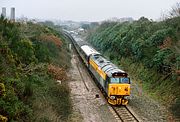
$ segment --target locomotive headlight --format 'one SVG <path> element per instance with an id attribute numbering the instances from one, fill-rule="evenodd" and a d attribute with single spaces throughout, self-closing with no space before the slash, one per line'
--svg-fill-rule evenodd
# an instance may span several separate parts
<path id="1" fill-rule="evenodd" d="M 124 96 L 124 99 L 129 99 L 129 96 Z"/>
<path id="2" fill-rule="evenodd" d="M 116 97 L 114 96 L 109 96 L 111 97 L 109 98 L 114 100 Z"/>

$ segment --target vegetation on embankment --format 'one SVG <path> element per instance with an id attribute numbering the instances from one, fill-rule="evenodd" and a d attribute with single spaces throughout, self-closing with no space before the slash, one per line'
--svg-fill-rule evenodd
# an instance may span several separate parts
<path id="1" fill-rule="evenodd" d="M 131 76 L 135 79 L 141 81 L 138 83 L 143 84 L 143 88 L 150 94 L 157 97 L 161 96 L 160 101 L 164 104 L 168 105 L 171 110 L 178 116 L 180 116 L 180 91 L 179 93 L 180 85 L 180 17 L 176 17 L 159 22 L 155 22 L 146 18 L 142 17 L 140 19 L 131 23 L 127 22 L 122 23 L 114 22 L 105 22 L 103 23 L 88 35 L 87 39 L 94 47 L 105 54 L 111 60 L 120 65 L 125 70 L 129 72 Z"/>
<path id="2" fill-rule="evenodd" d="M 35 24 L 31 22 L 24 23 L 12 22 L 2 17 L 0 19 L 0 121 L 4 120 L 13 121 L 56 121 L 58 120 L 67 121 L 72 109 L 71 105 L 69 88 L 66 81 L 67 81 L 66 70 L 69 66 L 70 60 L 70 55 L 68 55 L 67 43 L 65 38 L 61 33 L 54 30 L 53 29 L 43 25 Z M 61 84 L 55 81 L 61 80 Z"/>

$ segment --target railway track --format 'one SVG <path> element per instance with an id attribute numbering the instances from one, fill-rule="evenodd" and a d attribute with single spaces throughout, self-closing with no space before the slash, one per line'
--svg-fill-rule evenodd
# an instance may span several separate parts
<path id="1" fill-rule="evenodd" d="M 130 109 L 125 106 L 110 106 L 112 109 L 115 115 L 114 115 L 119 122 L 139 122 L 138 118 L 129 110 Z"/>
<path id="2" fill-rule="evenodd" d="M 76 65 L 81 78 L 84 85 L 87 91 L 89 92 L 89 89 L 85 82 L 84 78 L 81 71 L 79 67 L 79 65 L 76 61 Z M 78 61 L 79 60 L 79 56 L 78 58 L 76 54 L 75 56 L 75 60 Z"/>
<path id="3" fill-rule="evenodd" d="M 115 106 L 109 105 L 112 109 L 114 111 L 115 115 L 114 115 L 116 119 L 120 122 L 139 122 L 139 121 L 135 115 L 125 106 Z M 86 84 L 81 71 L 79 67 L 79 64 L 76 62 L 76 65 L 78 69 L 78 71 L 81 77 L 83 83 L 87 91 L 89 92 L 89 89 Z M 78 60 L 80 60 L 78 56 L 76 54 L 75 57 L 76 61 Z M 102 95 L 103 97 L 103 94 Z"/>
<path id="4" fill-rule="evenodd" d="M 139 122 L 139 121 L 135 115 L 125 106 L 115 106 L 109 105 L 109 107 L 113 108 L 110 110 L 114 111 L 114 114 L 116 115 L 114 115 L 117 121 L 118 120 L 120 122 Z M 85 82 L 84 78 L 82 74 L 82 71 L 80 69 L 79 63 L 77 63 L 77 61 L 80 61 L 82 64 L 82 61 L 79 55 L 80 54 L 78 54 L 76 49 L 73 49 L 73 52 L 75 52 L 74 57 L 75 55 L 74 59 L 75 57 L 76 63 L 76 65 L 81 78 L 84 85 L 87 91 L 89 92 L 89 89 Z M 103 93 L 102 96 L 104 96 Z M 92 77 L 91 75 L 90 77 Z"/>

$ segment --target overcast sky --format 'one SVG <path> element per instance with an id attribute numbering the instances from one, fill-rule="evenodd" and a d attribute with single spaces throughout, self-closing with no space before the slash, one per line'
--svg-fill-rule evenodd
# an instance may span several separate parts
<path id="1" fill-rule="evenodd" d="M 98 21 L 106 19 L 113 17 L 119 17 L 117 18 L 126 17 L 134 17 L 132 18 L 137 19 L 143 16 L 144 16 L 150 19 L 157 19 L 161 16 L 161 12 L 169 10 L 173 5 L 179 1 L 180 0 L 0 0 L 0 7 L 6 7 L 7 9 L 7 14 L 9 17 L 10 13 L 10 8 L 15 6 L 16 10 L 16 17 L 20 17 L 24 16 L 29 18 L 50 19 L 70 20 L 81 21 Z M 0 12 L 1 14 L 1 10 L 0 8 Z"/>

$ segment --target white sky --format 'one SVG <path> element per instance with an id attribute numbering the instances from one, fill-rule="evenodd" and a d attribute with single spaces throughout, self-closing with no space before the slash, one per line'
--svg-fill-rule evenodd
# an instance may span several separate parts
<path id="1" fill-rule="evenodd" d="M 15 6 L 16 10 L 16 17 L 20 17 L 24 16 L 29 18 L 48 19 L 72 20 L 79 21 L 98 21 L 111 18 L 112 17 L 119 17 L 117 18 L 126 17 L 134 17 L 132 18 L 137 19 L 143 16 L 147 17 L 150 19 L 157 19 L 161 16 L 161 12 L 169 10 L 175 3 L 180 2 L 180 0 L 0 0 L 0 14 L 1 12 L 1 7 L 6 7 L 7 9 L 7 16 L 11 15 L 10 14 L 10 8 Z"/>

